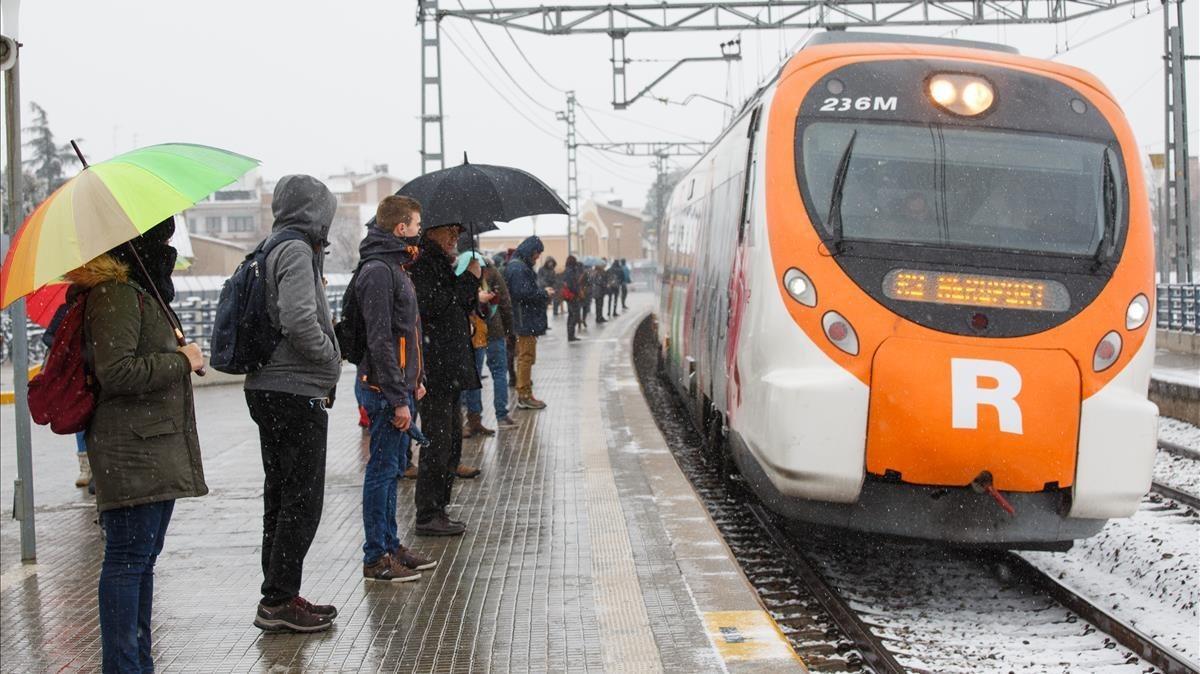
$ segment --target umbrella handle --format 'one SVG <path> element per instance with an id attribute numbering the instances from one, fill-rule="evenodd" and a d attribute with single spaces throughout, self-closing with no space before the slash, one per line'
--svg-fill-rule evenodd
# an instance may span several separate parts
<path id="1" fill-rule="evenodd" d="M 178 328 L 174 328 L 174 332 L 178 346 L 182 347 L 187 345 L 187 341 L 182 331 Z M 199 376 L 202 377 L 206 376 L 206 368 L 203 366 L 194 372 Z"/>

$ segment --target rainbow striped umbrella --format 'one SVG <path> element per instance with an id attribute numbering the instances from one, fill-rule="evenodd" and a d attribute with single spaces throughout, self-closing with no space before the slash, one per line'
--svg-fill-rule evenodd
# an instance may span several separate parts
<path id="1" fill-rule="evenodd" d="M 81 173 L 64 184 L 34 210 L 15 235 L 0 274 L 0 309 L 113 248 L 137 237 L 168 217 L 189 208 L 215 191 L 231 183 L 258 164 L 258 160 L 207 146 L 175 143 L 156 145 L 128 152 L 102 163 L 87 165 Z"/>

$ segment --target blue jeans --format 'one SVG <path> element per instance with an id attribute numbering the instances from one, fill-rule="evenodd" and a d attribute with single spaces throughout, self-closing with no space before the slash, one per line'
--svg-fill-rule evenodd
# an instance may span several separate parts
<path id="1" fill-rule="evenodd" d="M 494 409 L 497 420 L 508 415 L 508 387 L 507 348 L 505 339 L 495 339 L 488 342 L 487 347 L 474 349 L 476 369 L 482 376 L 485 358 L 493 382 L 494 404 Z M 462 401 L 470 414 L 482 414 L 482 389 L 463 391 L 462 396 Z"/>
<path id="2" fill-rule="evenodd" d="M 367 411 L 370 422 L 370 457 L 366 466 L 363 486 L 364 564 L 375 563 L 385 554 L 396 550 L 399 546 L 396 517 L 397 503 L 397 478 L 407 467 L 407 452 L 410 441 L 409 433 L 398 430 L 392 423 L 394 408 L 383 394 L 372 390 L 360 381 L 356 387 L 356 395 Z M 410 392 L 410 400 L 415 400 L 415 392 Z M 409 407 L 415 419 L 415 408 Z"/>
<path id="3" fill-rule="evenodd" d="M 86 442 L 86 431 L 82 431 L 75 434 L 77 455 L 86 456 L 87 451 Z"/>
<path id="4" fill-rule="evenodd" d="M 155 562 L 163 547 L 165 535 L 173 510 L 174 500 L 103 511 L 99 516 L 106 536 L 105 554 L 99 581 L 98 594 L 102 649 L 102 669 L 105 674 L 133 672 L 146 673 L 155 671 L 151 651 L 151 619 Z"/>

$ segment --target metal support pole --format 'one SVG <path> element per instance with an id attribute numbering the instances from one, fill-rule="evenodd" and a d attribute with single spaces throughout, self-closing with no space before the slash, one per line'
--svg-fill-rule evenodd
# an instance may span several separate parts
<path id="1" fill-rule="evenodd" d="M 1195 237 L 1190 206 L 1190 176 L 1187 117 L 1185 54 L 1183 1 L 1174 0 L 1176 12 L 1173 18 L 1170 5 L 1173 0 L 1164 0 L 1165 94 L 1164 200 L 1167 239 L 1175 243 L 1171 251 L 1176 283 L 1187 283 L 1195 280 L 1194 271 L 1196 253 L 1194 249 Z M 1164 281 L 1170 280 L 1164 272 Z"/>
<path id="2" fill-rule="evenodd" d="M 569 209 L 567 235 L 568 255 L 573 255 L 576 250 L 581 250 L 581 243 L 575 239 L 579 236 L 578 227 L 579 208 L 577 156 L 578 144 L 576 134 L 576 103 L 575 91 L 567 91 L 567 106 L 566 111 L 557 113 L 556 118 L 567 123 L 567 201 Z"/>
<path id="3" fill-rule="evenodd" d="M 444 127 L 440 45 L 440 19 L 438 15 L 438 0 L 419 0 L 418 20 L 421 25 L 421 144 L 422 174 L 445 168 Z"/>
<path id="4" fill-rule="evenodd" d="M 27 376 L 29 357 L 25 301 L 21 298 L 11 306 L 13 326 L 13 363 L 15 399 L 15 428 L 18 478 L 14 484 L 14 518 L 20 520 L 21 559 L 25 562 L 36 562 L 36 535 L 34 517 L 34 499 L 31 444 L 31 426 L 28 408 L 28 380 Z M 8 205 L 9 221 L 15 229 L 24 219 L 22 192 L 21 131 L 19 77 L 20 57 L 18 44 L 16 62 L 5 73 L 5 109 L 7 153 Z"/>
<path id="5" fill-rule="evenodd" d="M 628 60 L 626 56 L 625 43 L 627 32 L 621 31 L 614 31 L 609 33 L 612 41 L 612 54 L 611 59 L 613 75 L 612 94 L 612 103 L 615 109 L 624 109 L 624 103 L 627 97 L 626 70 Z"/>

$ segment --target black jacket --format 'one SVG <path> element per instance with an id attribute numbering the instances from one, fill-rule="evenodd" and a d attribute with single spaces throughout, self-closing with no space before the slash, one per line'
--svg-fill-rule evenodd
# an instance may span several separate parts
<path id="1" fill-rule="evenodd" d="M 467 272 L 455 277 L 452 261 L 435 242 L 423 240 L 418 258 L 408 269 L 416 290 L 422 326 L 427 389 L 431 394 L 454 395 L 464 390 L 481 389 L 481 384 L 475 367 L 468 314 L 477 306 L 478 278 Z"/>
<path id="2" fill-rule="evenodd" d="M 411 406 L 410 394 L 422 381 L 421 324 L 414 285 L 402 268 L 413 261 L 413 255 L 401 239 L 372 225 L 360 246 L 361 265 L 355 284 L 356 299 L 365 321 L 367 351 L 357 370 L 359 380 L 380 389 L 392 407 Z"/>

